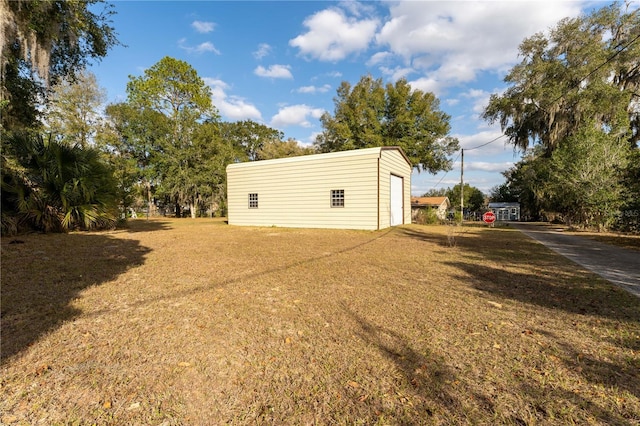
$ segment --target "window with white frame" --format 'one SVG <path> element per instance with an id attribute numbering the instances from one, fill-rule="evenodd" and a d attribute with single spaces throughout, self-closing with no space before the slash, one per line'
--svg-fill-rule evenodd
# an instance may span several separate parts
<path id="1" fill-rule="evenodd" d="M 335 190 L 331 190 L 331 207 L 344 207 L 345 203 L 344 190 L 342 189 L 337 189 Z"/>
<path id="2" fill-rule="evenodd" d="M 258 194 L 256 193 L 249 193 L 248 197 L 249 199 L 249 208 L 258 208 Z"/>

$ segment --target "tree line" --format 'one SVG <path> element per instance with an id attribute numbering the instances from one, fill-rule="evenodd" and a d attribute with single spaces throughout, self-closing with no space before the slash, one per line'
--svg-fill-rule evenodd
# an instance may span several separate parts
<path id="1" fill-rule="evenodd" d="M 457 141 L 449 137 L 449 116 L 439 110 L 439 103 L 433 94 L 411 89 L 405 79 L 385 86 L 381 81 L 365 75 L 354 87 L 344 81 L 337 91 L 335 117 L 327 112 L 322 116 L 323 132 L 311 147 L 303 147 L 280 131 L 252 121 L 223 122 L 212 102 L 210 89 L 192 66 L 181 60 L 166 56 L 139 76 L 129 76 L 126 101 L 107 105 L 101 113 L 105 96 L 94 76 L 86 71 L 87 63 L 105 57 L 109 49 L 119 43 L 110 19 L 114 12 L 113 6 L 100 0 L 42 2 L 34 0 L 0 1 L 2 14 L 10 25 L 3 25 L 1 110 L 2 152 L 2 233 L 14 233 L 27 230 L 52 231 L 111 228 L 130 211 L 144 207 L 152 214 L 160 208 L 172 207 L 171 213 L 181 217 L 186 209 L 194 217 L 204 211 L 224 213 L 225 204 L 226 166 L 230 163 L 386 145 L 402 146 L 418 169 L 434 173 L 452 167 L 448 156 L 458 148 Z"/>

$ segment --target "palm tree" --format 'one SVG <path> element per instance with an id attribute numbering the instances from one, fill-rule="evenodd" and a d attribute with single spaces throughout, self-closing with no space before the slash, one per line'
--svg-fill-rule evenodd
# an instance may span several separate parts
<path id="1" fill-rule="evenodd" d="M 87 230 L 109 228 L 115 226 L 117 218 L 116 195 L 115 184 L 112 171 L 101 159 L 99 152 L 92 148 L 83 148 L 78 145 L 71 146 L 61 143 L 51 136 L 46 139 L 39 135 L 20 134 L 14 136 L 10 144 L 14 150 L 13 155 L 3 153 L 2 164 L 3 231 L 11 231 L 10 225 L 13 224 L 16 229 L 31 228 L 46 232 L 64 232 L 76 229 Z"/>

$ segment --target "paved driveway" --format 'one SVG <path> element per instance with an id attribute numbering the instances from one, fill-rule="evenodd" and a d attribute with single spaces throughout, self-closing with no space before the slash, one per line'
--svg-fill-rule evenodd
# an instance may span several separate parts
<path id="1" fill-rule="evenodd" d="M 537 240 L 546 246 L 596 274 L 640 297 L 640 252 L 598 242 L 585 237 L 568 235 L 541 225 L 518 223 L 511 223 L 512 226 L 532 238 Z"/>

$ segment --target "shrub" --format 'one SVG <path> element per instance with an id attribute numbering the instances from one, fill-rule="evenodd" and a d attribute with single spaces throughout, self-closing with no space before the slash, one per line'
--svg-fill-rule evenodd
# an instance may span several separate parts
<path id="1" fill-rule="evenodd" d="M 440 218 L 438 218 L 436 209 L 427 208 L 419 209 L 414 216 L 414 222 L 417 224 L 437 224 L 442 222 Z"/>
<path id="2" fill-rule="evenodd" d="M 12 135 L 11 146 L 14 151 L 2 159 L 2 193 L 3 231 L 19 232 L 20 230 L 33 229 L 45 232 L 64 232 L 76 229 L 83 230 L 113 228 L 117 221 L 116 187 L 112 171 L 101 159 L 99 152 L 92 148 L 83 148 L 78 145 L 71 146 L 60 142 L 52 137 L 45 139 L 40 135 L 26 134 Z"/>

